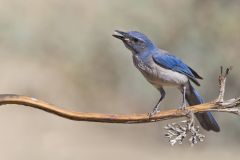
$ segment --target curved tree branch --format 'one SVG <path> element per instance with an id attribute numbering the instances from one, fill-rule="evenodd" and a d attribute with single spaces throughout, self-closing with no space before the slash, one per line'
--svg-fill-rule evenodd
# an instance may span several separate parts
<path id="1" fill-rule="evenodd" d="M 162 111 L 151 118 L 150 119 L 148 114 L 130 114 L 126 115 L 120 114 L 109 114 L 93 113 L 89 113 L 69 111 L 60 108 L 52 104 L 33 98 L 25 96 L 9 94 L 4 94 L 0 95 L 0 105 L 13 104 L 22 105 L 40 109 L 45 111 L 59 116 L 65 118 L 72 120 L 79 121 L 105 122 L 108 123 L 137 123 L 152 122 L 181 117 L 187 116 L 188 112 L 185 111 L 187 110 L 170 109 L 172 110 Z M 193 112 L 194 113 L 199 112 L 214 111 L 231 112 L 231 111 L 225 109 L 230 109 L 234 107 L 240 103 L 240 98 L 236 98 L 238 99 L 233 99 L 226 101 L 222 103 L 223 105 L 213 102 L 203 104 L 194 106 L 190 106 L 186 108 L 189 110 Z"/>
<path id="2" fill-rule="evenodd" d="M 235 107 L 240 104 L 240 97 L 232 99 L 225 101 L 223 99 L 225 88 L 225 84 L 227 75 L 228 75 L 229 70 L 228 68 L 225 75 L 220 74 L 219 78 L 220 86 L 219 96 L 216 102 L 211 102 L 203 104 L 192 106 L 187 107 L 186 110 L 170 109 L 172 110 L 162 111 L 155 115 L 150 118 L 148 113 L 142 114 L 111 114 L 93 113 L 89 113 L 69 111 L 48 103 L 47 102 L 30 97 L 18 95 L 10 94 L 0 94 L 0 105 L 13 104 L 28 106 L 33 108 L 37 108 L 64 118 L 77 121 L 105 122 L 106 123 L 142 123 L 153 122 L 181 117 L 187 116 L 190 110 L 194 113 L 201 112 L 213 111 L 218 112 L 227 112 L 237 114 L 239 115 L 240 113 L 239 109 Z"/>

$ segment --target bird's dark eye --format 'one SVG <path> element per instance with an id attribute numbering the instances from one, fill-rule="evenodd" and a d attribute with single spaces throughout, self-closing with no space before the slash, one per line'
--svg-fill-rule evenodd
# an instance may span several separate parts
<path id="1" fill-rule="evenodd" d="M 135 38 L 131 39 L 136 43 L 140 42 L 139 41 L 139 39 Z"/>

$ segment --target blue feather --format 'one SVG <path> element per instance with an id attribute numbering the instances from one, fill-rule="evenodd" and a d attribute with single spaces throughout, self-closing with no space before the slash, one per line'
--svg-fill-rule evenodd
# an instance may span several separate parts
<path id="1" fill-rule="evenodd" d="M 153 55 L 153 59 L 155 62 L 156 63 L 162 67 L 168 69 L 181 73 L 185 75 L 192 80 L 195 84 L 200 85 L 198 81 L 196 80 L 201 76 L 194 76 L 197 74 L 194 70 L 192 73 L 192 69 L 184 63 L 178 58 L 173 55 L 171 55 L 164 53 L 159 53 L 159 52 Z"/>

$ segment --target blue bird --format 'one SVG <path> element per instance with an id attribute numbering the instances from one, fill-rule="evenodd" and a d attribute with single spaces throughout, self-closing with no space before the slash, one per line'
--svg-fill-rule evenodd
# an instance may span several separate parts
<path id="1" fill-rule="evenodd" d="M 160 112 L 160 102 L 164 99 L 165 95 L 165 91 L 162 87 L 169 86 L 178 88 L 181 92 L 183 96 L 182 104 L 179 109 L 185 109 L 187 100 L 189 105 L 195 105 L 203 103 L 203 99 L 200 95 L 194 88 L 191 83 L 192 82 L 199 86 L 200 86 L 198 80 L 203 78 L 195 71 L 175 56 L 171 54 L 166 51 L 159 49 L 148 37 L 141 33 L 136 31 L 125 32 L 116 30 L 113 36 L 121 40 L 124 44 L 132 53 L 133 62 L 135 66 L 143 75 L 155 88 L 159 90 L 161 96 L 150 115 L 151 116 L 155 115 L 156 113 Z M 203 128 L 208 131 L 212 130 L 216 132 L 221 131 L 216 121 L 210 112 L 205 112 L 203 113 L 197 113 L 195 114 L 198 120 Z"/>

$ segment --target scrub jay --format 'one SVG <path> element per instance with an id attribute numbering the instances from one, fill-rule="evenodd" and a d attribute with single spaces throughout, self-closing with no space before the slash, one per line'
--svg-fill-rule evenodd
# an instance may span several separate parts
<path id="1" fill-rule="evenodd" d="M 200 85 L 197 79 L 202 79 L 202 77 L 195 71 L 175 56 L 170 54 L 166 51 L 159 49 L 148 37 L 141 33 L 136 31 L 125 32 L 116 30 L 113 36 L 123 41 L 124 44 L 132 53 L 133 62 L 135 66 L 143 75 L 147 80 L 150 83 L 157 89 L 158 89 L 161 95 L 158 101 L 153 110 L 149 115 L 152 116 L 159 112 L 160 102 L 164 99 L 165 95 L 165 90 L 162 88 L 165 86 L 172 86 L 178 88 L 182 93 L 183 97 L 182 104 L 179 109 L 185 109 L 186 105 L 186 101 L 191 105 L 195 105 L 203 103 L 203 99 L 200 95 L 194 88 L 191 84 L 191 82 L 195 83 L 198 87 Z M 216 121 L 210 112 L 205 112 L 203 113 L 197 113 L 195 114 L 202 127 L 207 131 L 212 130 L 216 132 L 221 131 Z"/>

